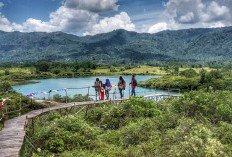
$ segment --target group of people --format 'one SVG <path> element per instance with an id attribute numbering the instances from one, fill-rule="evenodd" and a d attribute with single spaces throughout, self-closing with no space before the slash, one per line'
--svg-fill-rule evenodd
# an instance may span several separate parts
<path id="1" fill-rule="evenodd" d="M 107 78 L 104 84 L 99 78 L 96 78 L 95 84 L 94 85 L 96 93 L 96 101 L 98 96 L 99 96 L 99 99 L 104 100 L 104 95 L 106 95 L 106 99 L 109 100 L 109 93 L 111 89 L 114 85 L 111 85 L 109 78 L 108 80 Z M 120 96 L 122 99 L 124 96 L 124 94 L 123 89 L 124 91 L 126 87 L 126 83 L 122 76 L 121 77 L 120 75 L 118 84 L 117 86 L 119 90 Z M 134 75 L 133 74 L 131 81 L 129 85 L 131 85 L 132 89 L 131 94 L 131 96 L 136 96 L 135 89 L 137 85 L 137 80 L 136 80 Z"/>

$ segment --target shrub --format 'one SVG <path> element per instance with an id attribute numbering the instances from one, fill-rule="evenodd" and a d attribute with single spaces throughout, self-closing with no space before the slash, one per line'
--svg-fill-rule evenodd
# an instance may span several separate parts
<path id="1" fill-rule="evenodd" d="M 8 82 L 1 82 L 0 85 L 0 92 L 9 92 L 13 90 L 13 88 L 11 86 Z"/>
<path id="2" fill-rule="evenodd" d="M 5 75 L 10 75 L 10 74 L 9 70 L 5 70 L 4 74 L 5 72 Z"/>
<path id="3" fill-rule="evenodd" d="M 182 113 L 187 116 L 192 117 L 201 117 L 201 115 L 205 116 L 211 120 L 211 122 L 215 123 L 222 120 L 225 121 L 232 121 L 232 94 L 228 91 L 227 91 L 205 92 L 201 90 L 199 91 L 193 91 L 189 93 L 185 93 L 183 97 L 182 97 L 173 104 L 177 112 Z"/>
<path id="4" fill-rule="evenodd" d="M 186 69 L 188 70 L 181 71 L 180 74 L 182 76 L 184 76 L 189 78 L 197 76 L 197 72 L 193 69 Z"/>

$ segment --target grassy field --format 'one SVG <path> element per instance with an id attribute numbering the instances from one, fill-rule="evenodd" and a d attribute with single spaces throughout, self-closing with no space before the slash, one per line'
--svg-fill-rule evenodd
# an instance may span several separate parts
<path id="1" fill-rule="evenodd" d="M 5 75 L 5 71 L 8 70 L 10 74 L 11 73 L 20 73 L 27 74 L 31 74 L 31 72 L 35 71 L 35 68 L 7 68 L 5 69 L 1 68 L 0 71 L 0 75 Z"/>
<path id="2" fill-rule="evenodd" d="M 144 66 L 137 66 L 139 67 L 135 67 L 131 69 L 126 69 L 123 67 L 116 67 L 114 68 L 114 72 L 113 72 L 108 68 L 100 68 L 93 70 L 91 70 L 92 73 L 98 75 L 96 74 L 109 75 L 130 75 L 134 74 L 139 75 L 164 75 L 168 74 L 163 70 L 160 70 L 160 67 Z"/>
<path id="3" fill-rule="evenodd" d="M 159 67 L 156 67 L 143 65 L 141 66 L 135 67 L 131 69 L 126 69 L 123 67 L 115 67 L 115 72 L 111 72 L 109 68 L 99 68 L 95 70 L 91 70 L 92 73 L 96 75 L 102 74 L 103 75 L 133 75 L 131 74 L 140 75 L 167 75 L 168 73 L 164 70 Z M 199 71 L 203 69 L 201 68 L 193 68 L 196 72 L 201 72 Z M 180 72 L 190 68 L 179 68 Z M 213 69 L 209 68 L 203 68 L 207 71 L 211 71 Z"/>

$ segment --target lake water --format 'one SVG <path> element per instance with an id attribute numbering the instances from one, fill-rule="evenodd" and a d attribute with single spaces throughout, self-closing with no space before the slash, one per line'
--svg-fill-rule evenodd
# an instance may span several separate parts
<path id="1" fill-rule="evenodd" d="M 92 76 L 88 77 L 68 78 L 51 79 L 47 79 L 33 80 L 34 81 L 39 81 L 39 83 L 34 84 L 30 84 L 13 86 L 13 89 L 20 93 L 24 94 L 22 95 L 27 95 L 31 93 L 41 92 L 42 91 L 47 92 L 50 90 L 57 90 L 65 88 L 78 88 L 93 86 L 96 79 L 97 78 L 98 78 L 104 83 L 107 78 L 110 79 L 111 84 L 113 85 L 117 85 L 119 78 L 119 76 Z M 88 89 L 69 89 L 67 90 L 68 96 L 72 97 L 76 94 L 88 95 Z M 136 89 L 137 95 L 142 96 L 140 95 L 145 95 L 145 91 L 146 91 L 146 95 L 155 94 L 155 89 L 146 89 L 141 87 L 137 87 Z M 125 80 L 126 84 L 126 88 L 124 92 L 124 97 L 129 97 L 129 84 L 131 81 L 131 76 L 123 76 L 124 81 Z M 136 78 L 137 82 L 147 80 L 151 78 L 158 78 L 163 76 L 152 76 L 144 75 L 142 76 L 136 76 Z M 39 94 L 34 97 L 35 99 L 48 98 L 50 94 Z M 66 95 L 64 90 L 62 91 L 56 92 L 52 92 L 50 93 L 51 97 L 56 94 L 61 94 L 59 95 L 65 96 Z M 162 90 L 156 90 L 157 95 L 158 94 L 168 94 L 168 91 Z M 95 89 L 92 87 L 90 89 L 90 95 L 95 95 Z M 118 88 L 112 88 L 110 92 L 110 93 L 114 93 L 115 91 L 118 93 Z M 115 94 L 117 98 L 120 98 L 119 94 Z M 113 95 L 113 94 L 109 95 L 112 99 Z M 176 92 L 172 92 L 171 94 L 176 94 Z"/>

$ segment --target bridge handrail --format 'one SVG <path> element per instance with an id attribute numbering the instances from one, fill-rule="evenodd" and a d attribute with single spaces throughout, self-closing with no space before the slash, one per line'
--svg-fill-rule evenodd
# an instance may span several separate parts
<path id="1" fill-rule="evenodd" d="M 23 109 L 32 105 L 32 102 L 30 105 L 22 106 L 20 103 L 19 107 L 20 108 L 12 111 L 7 110 L 7 105 L 4 106 L 4 108 L 1 108 L 0 113 L 2 114 L 2 118 L 1 116 L 0 121 L 4 120 L 5 117 L 8 118 L 8 114 L 14 113 L 18 112 L 19 114 L 20 115 L 21 115 L 22 109 Z M 66 104 L 68 101 L 68 92 L 67 92 L 68 90 L 83 89 L 88 89 L 88 93 L 87 95 L 88 97 L 92 96 L 90 97 L 94 97 L 97 95 L 90 95 L 90 88 L 93 86 L 85 86 L 87 87 L 71 88 L 66 88 L 62 89 L 65 90 L 66 94 Z M 109 93 L 111 95 L 113 95 L 113 99 L 115 99 L 118 97 L 115 95 L 120 94 L 116 89 L 116 87 L 114 91 Z M 145 95 L 149 93 L 154 93 L 156 94 L 156 90 L 158 89 L 155 89 L 155 93 L 154 91 L 146 91 L 146 89 L 145 87 L 145 91 L 137 92 L 136 91 L 137 95 L 139 93 L 145 93 Z M 180 93 L 180 89 L 173 89 L 167 88 L 168 90 L 168 92 L 173 91 L 179 91 L 179 95 Z M 131 88 L 129 85 L 129 97 L 131 93 L 130 92 Z M 169 96 L 172 96 L 170 95 L 172 94 L 168 93 Z M 49 92 L 49 96 L 50 98 L 50 94 Z M 6 110 L 4 113 L 4 109 Z"/>

